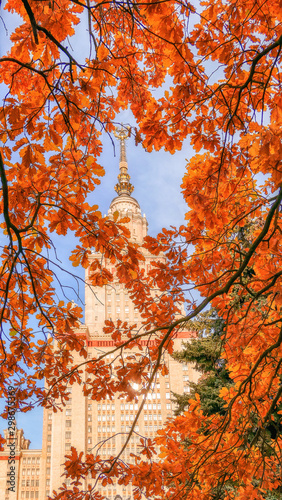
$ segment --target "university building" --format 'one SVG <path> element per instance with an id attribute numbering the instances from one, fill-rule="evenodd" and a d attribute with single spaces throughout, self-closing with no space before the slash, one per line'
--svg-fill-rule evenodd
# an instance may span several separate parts
<path id="1" fill-rule="evenodd" d="M 15 450 L 15 491 L 9 490 L 9 474 L 10 466 L 8 462 L 11 440 L 6 430 L 6 443 L 4 451 L 0 452 L 0 498 L 4 500 L 13 500 L 32 499 L 46 500 L 53 490 L 58 490 L 63 482 L 71 484 L 62 477 L 65 455 L 69 453 L 71 446 L 85 453 L 97 453 L 104 459 L 117 455 L 125 441 L 138 409 L 139 404 L 120 399 L 117 393 L 114 398 L 95 401 L 83 395 L 81 386 L 75 384 L 69 387 L 70 398 L 63 410 L 53 414 L 52 410 L 44 409 L 42 450 L 29 449 L 30 441 L 24 437 L 23 429 L 17 429 L 14 438 Z M 79 328 L 79 333 L 84 335 L 89 359 L 103 353 L 106 354 L 106 361 L 114 364 L 113 341 L 106 339 L 103 330 L 105 320 L 110 318 L 114 321 L 119 319 L 141 326 L 141 318 L 123 285 L 117 282 L 103 287 L 90 287 L 88 283 L 88 274 L 86 270 L 85 303 L 85 324 Z M 180 364 L 172 358 L 166 357 L 169 373 L 165 376 L 158 376 L 145 404 L 137 425 L 127 448 L 122 457 L 126 463 L 131 461 L 130 453 L 138 454 L 138 447 L 140 436 L 151 437 L 159 430 L 173 413 L 173 406 L 171 400 L 171 392 L 180 393 L 189 391 L 188 381 L 197 381 L 198 374 L 191 366 Z M 112 200 L 108 213 L 111 218 L 116 211 L 121 215 L 129 217 L 130 221 L 128 225 L 133 241 L 141 245 L 147 233 L 147 221 L 140 208 L 138 201 L 131 196 L 133 189 L 130 180 L 126 158 L 125 141 L 128 133 L 124 128 L 116 131 L 116 136 L 120 141 L 120 157 L 118 181 L 116 186 L 117 196 Z M 115 484 L 110 487 L 98 487 L 99 491 L 109 500 L 129 500 L 133 499 L 131 485 L 125 487 Z M 180 350 L 182 342 L 191 337 L 191 332 L 181 331 L 175 341 L 175 348 Z M 143 251 L 145 271 L 149 270 L 153 260 L 161 259 Z M 83 486 L 86 490 L 89 484 L 92 486 L 90 477 Z M 88 375 L 84 371 L 81 377 L 85 380 Z M 109 268 L 113 271 L 113 265 L 108 263 Z M 144 349 L 148 341 L 144 341 Z M 93 254 L 93 260 L 98 254 Z M 73 362 L 79 361 L 78 357 Z"/>

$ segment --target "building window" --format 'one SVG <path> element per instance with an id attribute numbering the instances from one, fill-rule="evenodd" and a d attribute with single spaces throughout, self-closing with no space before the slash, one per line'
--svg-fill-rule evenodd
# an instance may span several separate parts
<path id="1" fill-rule="evenodd" d="M 66 416 L 71 416 L 71 409 L 66 409 Z"/>
<path id="2" fill-rule="evenodd" d="M 70 431 L 66 431 L 65 434 L 65 438 L 67 439 L 71 439 L 71 432 Z"/>
<path id="3" fill-rule="evenodd" d="M 66 420 L 66 427 L 71 427 L 71 420 Z"/>
<path id="4" fill-rule="evenodd" d="M 71 447 L 71 444 L 69 443 L 65 443 L 65 449 L 66 451 L 70 451 Z"/>
<path id="5" fill-rule="evenodd" d="M 51 447 L 49 444 L 47 447 L 47 453 L 51 453 Z"/>
<path id="6" fill-rule="evenodd" d="M 170 399 L 170 393 L 167 392 L 166 395 L 166 399 Z"/>

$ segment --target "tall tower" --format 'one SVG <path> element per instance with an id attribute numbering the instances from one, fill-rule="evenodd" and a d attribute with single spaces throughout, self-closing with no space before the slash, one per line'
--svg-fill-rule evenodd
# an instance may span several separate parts
<path id="1" fill-rule="evenodd" d="M 44 408 L 43 425 L 43 439 L 42 452 L 34 460 L 40 460 L 40 481 L 39 500 L 45 500 L 54 490 L 58 490 L 63 482 L 70 483 L 63 478 L 65 457 L 73 446 L 81 453 L 97 453 L 105 460 L 117 455 L 123 447 L 141 402 L 128 402 L 117 394 L 111 400 L 107 398 L 97 401 L 84 395 L 80 385 L 75 384 L 69 387 L 70 398 L 67 405 L 56 413 Z M 103 328 L 106 319 L 126 321 L 130 324 L 137 324 L 138 329 L 141 325 L 141 317 L 130 298 L 125 286 L 117 281 L 103 287 L 91 286 L 89 279 L 89 271 L 86 269 L 85 290 L 85 322 L 78 331 L 84 337 L 89 360 L 104 353 L 106 364 L 112 363 L 113 377 L 116 364 L 115 356 L 112 352 L 115 346 L 113 341 L 105 336 Z M 158 429 L 162 428 L 167 418 L 172 415 L 171 392 L 182 393 L 189 390 L 188 381 L 196 381 L 199 375 L 191 366 L 180 364 L 173 359 L 167 356 L 166 361 L 170 372 L 165 376 L 158 375 L 153 388 L 147 395 L 147 399 L 135 429 L 138 434 L 133 435 L 122 457 L 127 462 L 131 461 L 130 453 L 138 454 L 139 435 L 152 438 Z M 127 127 L 121 127 L 115 131 L 115 136 L 120 142 L 120 156 L 118 182 L 115 187 L 117 195 L 111 202 L 108 213 L 109 218 L 113 218 L 117 211 L 120 216 L 129 218 L 127 225 L 131 234 L 131 240 L 140 246 L 147 233 L 147 221 L 145 215 L 142 215 L 138 201 L 132 197 L 133 187 L 130 182 L 125 145 L 130 132 Z M 133 500 L 131 485 L 124 487 L 115 483 L 110 486 L 97 485 L 99 490 L 108 500 Z M 19 493 L 15 500 L 26 498 L 38 498 L 38 493 L 31 493 L 24 482 L 25 487 L 19 486 Z M 147 273 L 153 261 L 161 258 L 151 255 L 147 250 L 142 250 L 144 257 L 143 267 Z M 191 332 L 181 332 L 175 342 L 177 350 L 181 348 L 182 339 L 186 340 L 191 336 Z M 89 485 L 94 486 L 90 477 L 83 482 L 82 486 L 85 490 Z M 83 367 L 81 376 L 84 382 L 89 375 Z M 104 265 L 114 273 L 113 264 L 106 261 Z M 92 253 L 90 259 L 102 258 L 102 254 Z M 23 477 L 27 478 L 27 465 L 23 464 Z M 82 361 L 77 353 L 74 362 Z M 144 350 L 148 341 L 144 340 Z"/>
<path id="2" fill-rule="evenodd" d="M 98 337 L 103 336 L 103 327 L 106 319 L 111 319 L 115 321 L 119 319 L 136 323 L 137 319 L 140 323 L 140 318 L 138 312 L 134 307 L 132 302 L 128 299 L 128 295 L 124 288 L 117 282 L 112 285 L 105 287 L 94 287 L 89 286 L 89 277 L 88 270 L 86 270 L 85 307 L 85 320 L 90 336 Z M 131 234 L 131 240 L 139 245 L 141 245 L 147 233 L 148 224 L 145 215 L 142 216 L 140 206 L 137 200 L 130 195 L 134 189 L 130 182 L 130 178 L 126 156 L 126 151 L 125 142 L 130 134 L 127 128 L 122 127 L 115 130 L 115 136 L 120 142 L 120 156 L 118 182 L 115 187 L 115 189 L 118 195 L 112 200 L 108 212 L 108 217 L 113 218 L 115 213 L 118 212 L 120 218 L 126 216 L 130 221 L 126 224 Z M 154 257 L 149 257 L 149 253 L 147 252 L 148 261 L 146 263 L 146 270 L 148 270 L 149 263 Z M 102 255 L 93 252 L 92 259 L 102 258 Z M 110 270 L 115 271 L 109 261 L 106 265 Z"/>

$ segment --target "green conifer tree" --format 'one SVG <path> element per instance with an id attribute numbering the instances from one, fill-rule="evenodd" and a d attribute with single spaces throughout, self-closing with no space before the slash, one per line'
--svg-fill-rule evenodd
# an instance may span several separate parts
<path id="1" fill-rule="evenodd" d="M 192 363 L 194 366 L 202 375 L 197 383 L 190 382 L 190 393 L 180 394 L 173 394 L 177 405 L 176 414 L 179 414 L 187 408 L 189 399 L 194 398 L 196 393 L 199 394 L 203 411 L 205 415 L 210 415 L 214 413 L 225 413 L 224 402 L 219 395 L 221 388 L 229 386 L 232 382 L 229 376 L 223 359 L 221 359 L 221 354 L 224 337 L 224 322 L 218 315 L 215 309 L 211 309 L 202 313 L 197 319 L 190 322 L 186 325 L 188 329 L 197 333 L 197 337 L 192 339 L 184 344 L 183 350 L 174 354 L 174 358 L 183 363 Z"/>

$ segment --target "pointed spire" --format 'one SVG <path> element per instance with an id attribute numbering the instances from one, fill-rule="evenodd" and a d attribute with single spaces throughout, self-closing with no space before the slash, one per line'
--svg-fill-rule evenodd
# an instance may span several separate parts
<path id="1" fill-rule="evenodd" d="M 130 177 L 128 173 L 128 166 L 126 156 L 126 152 L 125 141 L 130 135 L 130 127 L 121 125 L 120 128 L 115 127 L 114 133 L 115 137 L 120 141 L 120 159 L 119 166 L 120 172 L 118 176 L 118 182 L 115 187 L 115 189 L 119 196 L 123 194 L 130 196 L 134 188 L 130 182 Z"/>

